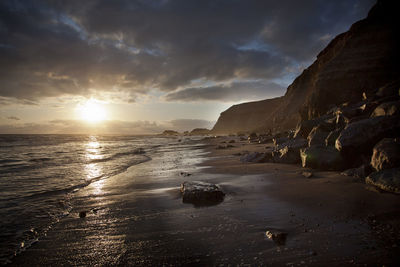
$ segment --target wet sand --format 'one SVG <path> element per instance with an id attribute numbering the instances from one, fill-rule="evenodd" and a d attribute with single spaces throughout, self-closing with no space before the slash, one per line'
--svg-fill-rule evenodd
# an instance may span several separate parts
<path id="1" fill-rule="evenodd" d="M 45 237 L 14 259 L 12 265 L 36 266 L 41 265 L 121 265 L 149 266 L 170 265 L 227 266 L 232 265 L 263 266 L 313 266 L 396 265 L 399 261 L 399 196 L 368 190 L 361 182 L 334 172 L 316 172 L 310 180 L 300 175 L 304 169 L 294 165 L 264 163 L 260 164 L 241 163 L 237 154 L 246 151 L 264 151 L 266 145 L 249 144 L 236 138 L 232 148 L 215 149 L 223 142 L 234 138 L 224 137 L 202 141 L 200 146 L 187 145 L 163 148 L 151 156 L 152 160 L 132 167 L 125 173 L 93 183 L 73 196 L 73 209 L 70 215 L 64 218 L 51 229 Z M 227 194 L 224 201 L 218 205 L 198 208 L 181 202 L 178 185 L 185 180 L 204 181 L 219 184 Z M 264 235 L 266 230 L 278 230 L 288 234 L 285 244 L 278 245 Z M 78 218 L 79 211 L 87 211 L 86 218 Z M 180 172 L 188 172 L 191 176 L 183 176 Z"/>

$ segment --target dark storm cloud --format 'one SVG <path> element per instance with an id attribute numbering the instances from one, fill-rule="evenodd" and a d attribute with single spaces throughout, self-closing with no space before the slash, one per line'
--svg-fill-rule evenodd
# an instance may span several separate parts
<path id="1" fill-rule="evenodd" d="M 94 91 L 118 91 L 129 92 L 134 100 L 136 94 L 145 94 L 153 88 L 170 93 L 166 99 L 176 100 L 178 95 L 195 90 L 192 85 L 194 81 L 227 82 L 234 80 L 263 79 L 267 82 L 283 75 L 286 69 L 312 60 L 316 54 L 332 37 L 348 28 L 350 24 L 366 15 L 367 11 L 372 5 L 372 0 L 367 0 L 251 1 L 216 0 L 212 1 L 178 0 L 96 1 L 10 1 L 0 1 L 0 96 L 29 100 L 33 100 L 48 96 L 73 95 L 89 95 Z M 228 94 L 229 88 L 234 92 L 241 92 L 235 87 L 213 87 Z M 260 96 L 269 94 L 260 90 Z"/>
<path id="2" fill-rule="evenodd" d="M 269 98 L 279 96 L 284 93 L 284 88 L 276 83 L 260 81 L 256 81 L 254 82 L 237 82 L 227 85 L 222 85 L 205 87 L 189 88 L 167 94 L 165 98 L 169 101 L 200 101 L 204 100 L 209 101 L 227 101 L 225 102 L 235 101 L 254 100 L 260 98 Z"/>

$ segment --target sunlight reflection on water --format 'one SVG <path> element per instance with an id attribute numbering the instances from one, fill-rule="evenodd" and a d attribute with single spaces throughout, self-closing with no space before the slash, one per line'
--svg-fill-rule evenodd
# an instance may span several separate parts
<path id="1" fill-rule="evenodd" d="M 98 139 L 94 136 L 90 136 L 89 141 L 86 145 L 86 157 L 90 160 L 97 159 L 101 159 L 104 157 L 100 150 L 102 146 L 101 145 L 97 140 Z M 85 167 L 86 181 L 90 181 L 94 179 L 100 178 L 103 174 L 102 166 L 98 163 L 89 163 L 85 165 Z M 102 183 L 97 182 L 98 186 L 97 189 L 98 189 L 96 193 L 101 193 Z"/>

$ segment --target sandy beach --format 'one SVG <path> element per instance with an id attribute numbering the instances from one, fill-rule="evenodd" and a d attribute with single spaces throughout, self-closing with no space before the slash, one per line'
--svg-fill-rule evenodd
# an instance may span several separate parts
<path id="1" fill-rule="evenodd" d="M 100 180 L 77 192 L 73 197 L 73 209 L 68 217 L 63 218 L 50 229 L 45 237 L 14 258 L 11 265 L 37 266 L 42 265 L 110 265 L 159 266 L 163 265 L 232 266 L 365 266 L 376 265 L 395 266 L 399 261 L 399 205 L 398 196 L 373 190 L 359 181 L 336 172 L 315 172 L 312 178 L 306 178 L 301 174 L 304 169 L 295 165 L 263 163 L 241 163 L 238 154 L 247 151 L 262 151 L 268 144 L 250 144 L 235 137 L 222 137 L 195 141 L 183 141 L 181 145 L 163 147 L 151 155 L 152 160 L 132 167 L 123 173 L 105 180 Z M 182 203 L 179 187 L 183 181 L 204 181 L 218 184 L 226 194 L 224 201 L 218 205 L 202 207 Z M 266 231 L 279 231 L 287 234 L 286 242 L 278 244 L 266 237 Z M 218 149 L 220 144 L 235 139 L 230 148 Z M 78 218 L 81 211 L 86 212 L 86 218 Z"/>

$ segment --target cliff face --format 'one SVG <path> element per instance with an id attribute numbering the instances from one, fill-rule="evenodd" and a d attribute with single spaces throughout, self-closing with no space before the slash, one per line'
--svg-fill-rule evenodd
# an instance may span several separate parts
<path id="1" fill-rule="evenodd" d="M 235 105 L 220 114 L 220 116 L 217 122 L 211 132 L 220 133 L 235 134 L 242 131 L 246 132 L 250 129 L 254 129 L 259 127 L 261 125 L 267 124 L 270 119 L 269 116 L 274 112 L 281 102 L 282 97 L 270 99 L 259 101 L 246 103 Z"/>
<path id="2" fill-rule="evenodd" d="M 337 36 L 317 57 L 316 61 L 299 76 L 295 80 L 287 89 L 286 94 L 280 98 L 247 103 L 233 106 L 222 113 L 213 129 L 217 133 L 229 133 L 241 131 L 257 131 L 262 132 L 268 130 L 279 131 L 294 128 L 298 122 L 320 116 L 333 107 L 344 102 L 356 102 L 361 100 L 362 93 L 371 94 L 381 86 L 400 78 L 399 27 L 396 26 L 397 8 L 396 1 L 379 1 L 370 11 L 367 18 L 353 24 L 350 30 Z"/>

